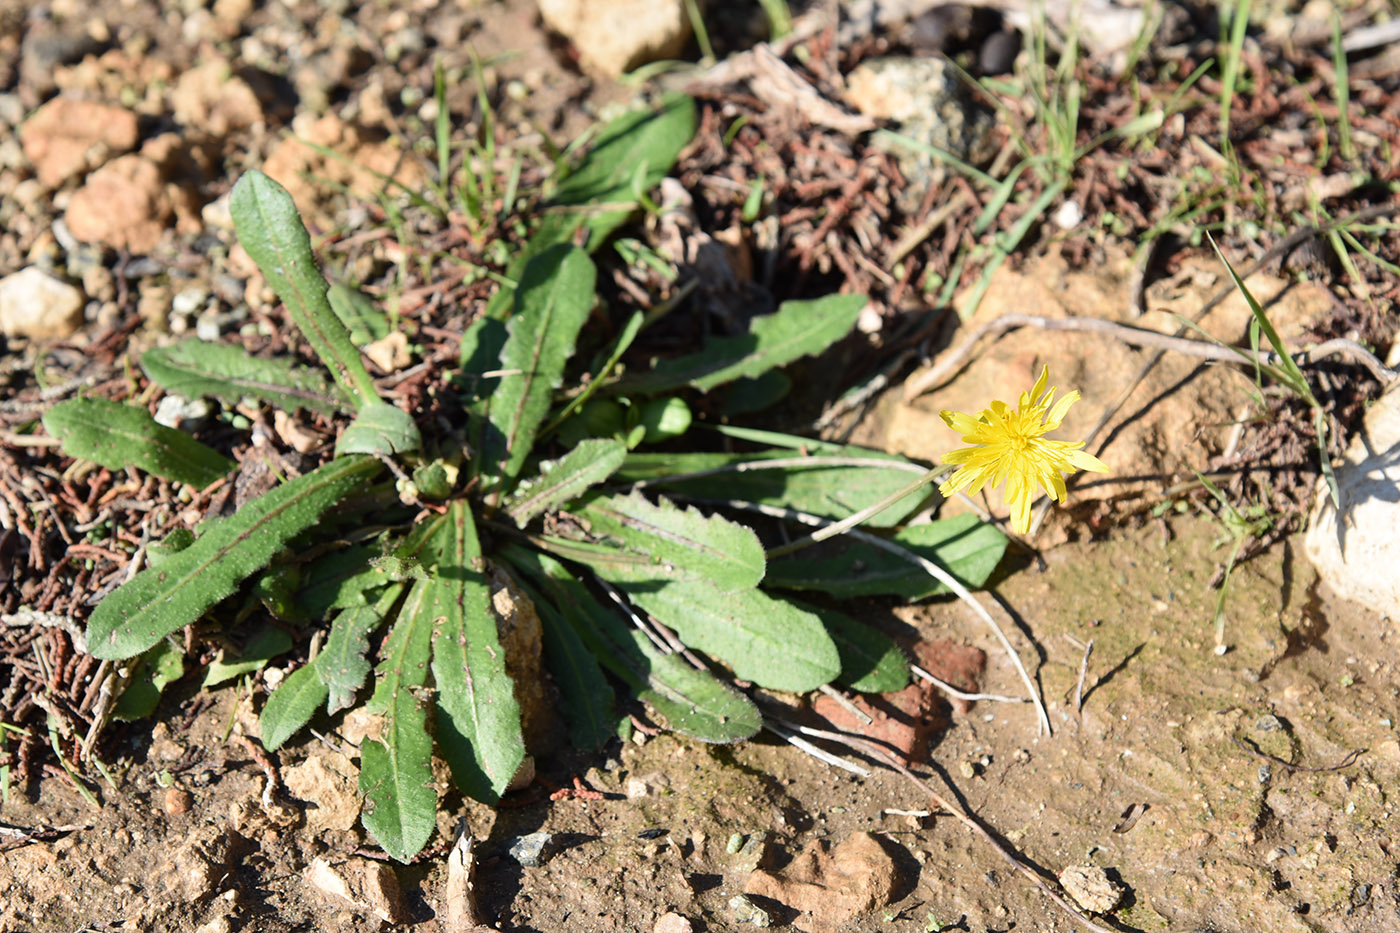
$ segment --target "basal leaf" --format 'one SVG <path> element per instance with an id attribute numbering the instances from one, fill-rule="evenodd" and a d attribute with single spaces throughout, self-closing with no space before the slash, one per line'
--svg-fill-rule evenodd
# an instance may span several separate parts
<path id="1" fill-rule="evenodd" d="M 333 610 L 364 604 L 366 592 L 391 582 L 388 576 L 376 570 L 370 562 L 381 554 L 380 549 L 371 545 L 354 545 L 330 551 L 303 565 L 301 583 L 296 594 L 297 603 L 302 612 L 311 619 L 322 619 Z"/>
<path id="2" fill-rule="evenodd" d="M 554 559 L 510 544 L 503 552 L 513 565 L 530 575 L 543 592 L 539 605 L 552 606 L 598 661 L 629 685 L 640 699 L 652 706 L 671 729 L 711 743 L 733 743 L 753 736 L 761 726 L 760 714 L 747 697 L 703 671 L 696 670 L 678 656 L 662 654 L 640 633 L 628 627 L 614 610 L 599 605 L 588 589 Z"/>
<path id="3" fill-rule="evenodd" d="M 234 404 L 250 396 L 287 411 L 303 408 L 332 415 L 343 407 L 342 399 L 320 372 L 281 358 L 266 359 L 254 357 L 241 347 L 189 339 L 170 346 L 145 351 L 140 364 L 150 379 L 169 392 L 188 398 L 209 396 Z"/>
<path id="4" fill-rule="evenodd" d="M 159 566 L 146 569 L 105 598 L 90 617 L 87 636 L 91 653 L 98 658 L 121 659 L 142 652 L 161 638 L 199 619 L 209 608 L 230 594 L 239 583 L 266 565 L 287 542 L 319 521 L 324 513 L 379 472 L 381 465 L 371 457 L 338 458 L 247 503 L 232 517 L 211 521 L 192 545 L 171 556 Z"/>
<path id="5" fill-rule="evenodd" d="M 339 283 L 329 285 L 327 296 L 331 308 L 347 329 L 351 342 L 359 347 L 387 336 L 391 330 L 389 317 L 378 308 L 373 299 L 353 287 Z"/>
<path id="6" fill-rule="evenodd" d="M 507 324 L 509 336 L 501 353 L 499 368 L 505 372 L 490 399 L 489 420 L 495 431 L 482 440 L 481 459 L 499 470 L 499 476 L 510 481 L 518 474 L 550 406 L 553 392 L 561 385 L 565 364 L 574 352 L 578 335 L 594 301 L 595 267 L 584 251 L 568 246 L 557 246 L 538 255 L 526 267 L 516 290 L 515 312 Z"/>
<path id="7" fill-rule="evenodd" d="M 384 456 L 417 450 L 421 445 L 420 434 L 410 414 L 388 403 L 375 401 L 362 406 L 351 423 L 342 432 L 336 444 L 336 455 L 365 454 Z"/>
<path id="8" fill-rule="evenodd" d="M 625 576 L 611 575 L 608 567 L 600 566 L 597 571 L 608 580 L 703 580 L 726 592 L 753 588 L 763 577 L 765 565 L 764 549 L 752 529 L 716 515 L 706 516 L 694 508 L 681 508 L 663 498 L 654 503 L 637 493 L 629 495 L 593 496 L 574 511 L 587 523 L 591 536 L 615 539 L 626 550 L 649 558 L 646 562 L 629 567 Z"/>
<path id="9" fill-rule="evenodd" d="M 837 649 L 818 616 L 786 601 L 772 597 L 756 589 L 726 593 L 701 582 L 672 582 L 652 587 L 642 584 L 622 584 L 632 601 L 675 631 L 685 644 L 728 662 L 738 677 L 771 689 L 806 692 L 829 682 L 840 674 L 841 666 Z"/>
<path id="10" fill-rule="evenodd" d="M 578 749 L 590 751 L 602 748 L 615 734 L 618 717 L 614 704 L 613 692 L 595 658 L 567 620 L 538 590 L 522 583 L 534 603 L 541 620 L 545 660 L 563 698 L 562 711 L 569 724 L 571 741 Z"/>
<path id="11" fill-rule="evenodd" d="M 167 639 L 162 639 L 144 653 L 133 669 L 126 689 L 121 695 L 113 709 L 114 719 L 128 721 L 142 719 L 154 713 L 165 687 L 184 675 L 184 654 Z"/>
<path id="12" fill-rule="evenodd" d="M 246 172 L 234 186 L 230 196 L 230 208 L 238 240 L 258 266 L 266 280 L 286 306 L 287 311 L 343 391 L 353 400 L 356 409 L 381 401 L 343 323 L 333 311 L 327 297 L 328 285 L 318 269 L 310 248 L 310 240 L 292 198 L 282 186 L 258 170 Z"/>
<path id="13" fill-rule="evenodd" d="M 312 665 L 327 690 L 327 711 L 333 714 L 354 705 L 357 694 L 370 674 L 370 665 L 367 659 L 369 635 L 380 626 L 389 615 L 406 586 L 396 583 L 388 586 L 373 603 L 360 602 L 341 611 L 334 619 L 325 644 Z"/>
<path id="14" fill-rule="evenodd" d="M 481 553 L 473 519 L 465 500 L 455 500 L 429 545 L 436 562 L 428 608 L 438 627 L 434 637 L 432 669 L 437 687 L 436 723 L 438 743 L 460 789 L 477 800 L 496 803 L 525 758 L 520 712 L 500 642 L 488 584 L 480 569 Z"/>
<path id="15" fill-rule="evenodd" d="M 224 651 L 208 666 L 202 687 L 207 689 L 261 669 L 273 658 L 289 651 L 293 645 L 291 637 L 284 629 L 272 624 L 267 624 L 260 627 L 251 635 L 243 649 L 235 658 L 227 658 Z"/>
<path id="16" fill-rule="evenodd" d="M 840 612 L 829 608 L 814 606 L 794 600 L 794 604 L 815 614 L 822 620 L 837 647 L 841 662 L 841 673 L 836 681 L 854 690 L 867 693 L 883 693 L 901 690 L 908 685 L 910 676 L 909 660 L 898 646 L 888 636 Z"/>
<path id="17" fill-rule="evenodd" d="M 882 549 L 860 542 L 850 542 L 838 556 L 827 558 L 804 557 L 771 562 L 766 583 L 774 588 L 821 591 L 840 598 L 876 595 L 893 595 L 912 601 L 947 592 L 946 587 L 916 565 Z M 1000 561 L 1008 541 L 1000 531 L 971 514 L 899 530 L 889 540 L 942 567 L 970 589 L 981 588 Z"/>
<path id="18" fill-rule="evenodd" d="M 622 463 L 627 454 L 626 445 L 619 441 L 607 439 L 588 439 L 581 442 L 562 458 L 551 463 L 541 464 L 541 475 L 521 486 L 505 507 L 518 527 L 524 527 L 531 519 L 580 495 L 588 489 L 606 480 Z"/>
<path id="19" fill-rule="evenodd" d="M 427 731 L 425 711 L 416 691 L 426 683 L 434 623 L 428 606 L 433 597 L 431 580 L 418 580 L 413 584 L 382 651 L 378 684 L 366 708 L 381 715 L 382 727 L 378 738 L 366 738 L 361 747 L 360 789 L 367 799 L 361 822 L 388 855 L 404 863 L 410 860 L 423 848 L 435 828 L 436 797 L 431 768 L 432 741 Z"/>
<path id="20" fill-rule="evenodd" d="M 518 281 L 527 261 L 553 246 L 572 242 L 580 228 L 588 229 L 588 252 L 594 251 L 639 208 L 638 195 L 654 188 L 673 166 L 682 148 L 691 140 L 696 126 L 696 108 L 693 100 L 680 94 L 667 95 L 657 109 L 637 110 L 619 117 L 601 130 L 581 160 L 558 186 L 536 231 L 508 268 L 505 277 Z M 503 289 L 488 303 L 487 316 L 502 317 L 509 308 L 508 291 Z"/>
<path id="21" fill-rule="evenodd" d="M 328 691 L 312 664 L 306 664 L 289 674 L 269 697 L 259 719 L 262 745 L 268 750 L 275 750 L 310 721 L 320 707 L 326 702 Z"/>
<path id="22" fill-rule="evenodd" d="M 838 521 L 877 502 L 905 487 L 924 470 L 899 457 L 854 446 L 812 444 L 820 449 L 807 456 L 788 450 L 772 450 L 749 454 L 709 453 L 678 454 L 666 453 L 631 453 L 613 477 L 615 482 L 647 482 L 651 485 L 692 498 L 718 501 L 737 500 L 791 509 Z M 871 527 L 889 527 L 909 517 L 924 501 L 920 496 L 908 496 L 872 517 L 865 524 Z M 764 469 L 764 460 L 802 460 L 801 465 Z M 872 461 L 869 467 L 849 465 L 850 458 Z M 893 464 L 882 468 L 881 461 Z"/>
<path id="23" fill-rule="evenodd" d="M 159 424 L 144 409 L 96 398 L 76 398 L 56 405 L 42 416 L 43 424 L 50 434 L 61 441 L 64 453 L 74 457 L 89 460 L 113 470 L 133 466 L 162 477 L 202 488 L 225 476 L 237 466 L 234 462 L 182 432 Z"/>
<path id="24" fill-rule="evenodd" d="M 848 334 L 868 299 L 858 295 L 831 295 L 820 299 L 784 302 L 773 314 L 753 318 L 748 334 L 711 339 L 702 352 L 661 362 L 649 373 L 622 380 L 615 389 L 622 393 L 657 394 L 685 387 L 707 391 L 721 384 L 745 377 L 752 378 L 804 356 L 821 353 Z"/>

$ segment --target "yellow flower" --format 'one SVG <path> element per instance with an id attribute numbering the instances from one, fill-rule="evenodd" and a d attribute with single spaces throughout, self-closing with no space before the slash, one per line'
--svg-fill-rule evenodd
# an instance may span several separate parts
<path id="1" fill-rule="evenodd" d="M 1062 474 L 1083 470 L 1105 473 L 1110 469 L 1097 458 L 1083 451 L 1084 442 L 1048 440 L 1043 435 L 1058 428 L 1069 408 L 1080 398 L 1078 391 L 1071 391 L 1051 407 L 1057 386 L 1045 391 L 1049 369 L 1045 367 L 1030 393 L 1022 393 L 1014 413 L 1006 402 L 996 400 L 977 417 L 948 410 L 941 411 L 941 418 L 971 446 L 953 451 L 943 458 L 944 464 L 961 464 L 957 470 L 939 489 L 945 497 L 965 488 L 970 495 L 979 492 L 985 484 L 1006 485 L 1002 498 L 1010 506 L 1012 530 L 1023 534 L 1029 531 L 1031 506 L 1040 486 L 1062 503 L 1066 500 L 1066 488 Z"/>

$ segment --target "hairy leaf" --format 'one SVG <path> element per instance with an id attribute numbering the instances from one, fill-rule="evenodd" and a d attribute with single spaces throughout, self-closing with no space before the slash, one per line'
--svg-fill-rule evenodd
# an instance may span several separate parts
<path id="1" fill-rule="evenodd" d="M 366 708 L 382 716 L 382 727 L 378 738 L 366 738 L 361 747 L 360 789 L 367 799 L 361 822 L 388 855 L 402 862 L 408 862 L 423 848 L 435 828 L 436 797 L 431 768 L 432 741 L 427 730 L 425 711 L 415 691 L 425 685 L 434 624 L 428 605 L 432 599 L 432 581 L 419 580 L 414 583 L 385 644 L 378 670 L 380 679 Z"/>
<path id="2" fill-rule="evenodd" d="M 631 453 L 613 478 L 620 482 L 642 482 L 689 497 L 719 502 L 737 500 L 784 508 L 837 520 L 865 508 L 902 489 L 924 471 L 899 457 L 853 446 L 825 445 L 814 441 L 810 457 L 788 450 L 772 450 L 749 454 L 707 453 L 680 454 L 662 453 Z M 905 519 L 921 505 L 922 496 L 908 496 L 871 517 L 865 524 L 871 527 L 889 527 Z M 801 465 L 765 469 L 763 460 L 802 460 Z M 870 460 L 870 466 L 853 466 L 846 462 L 822 462 L 834 457 Z M 882 461 L 901 465 L 881 467 Z"/>
<path id="3" fill-rule="evenodd" d="M 391 330 L 388 316 L 377 307 L 373 299 L 353 287 L 339 283 L 329 285 L 327 297 L 333 311 L 345 326 L 352 344 L 361 346 L 387 336 Z"/>
<path id="4" fill-rule="evenodd" d="M 421 445 L 420 434 L 411 415 L 390 404 L 376 401 L 363 405 L 352 422 L 342 432 L 336 444 L 336 456 L 359 453 L 383 456 L 417 450 Z"/>
<path id="5" fill-rule="evenodd" d="M 262 745 L 269 751 L 276 749 L 308 723 L 328 697 L 328 690 L 311 664 L 307 664 L 288 675 L 268 699 L 259 718 Z"/>
<path id="6" fill-rule="evenodd" d="M 287 411 L 303 408 L 332 415 L 343 407 L 343 401 L 320 372 L 285 359 L 264 359 L 253 356 L 241 347 L 189 339 L 170 346 L 146 351 L 141 358 L 141 366 L 151 380 L 170 392 L 187 398 L 214 397 L 233 404 L 247 397 L 253 397 Z"/>
<path id="7" fill-rule="evenodd" d="M 590 497 L 576 513 L 585 520 L 592 536 L 614 538 L 625 550 L 648 558 L 640 564 L 624 565 L 625 573 L 600 564 L 597 571 L 608 580 L 703 580 L 726 592 L 753 588 L 762 580 L 765 566 L 764 550 L 753 530 L 717 515 L 706 516 L 694 508 L 682 509 L 664 498 L 652 503 L 637 492 L 627 496 L 619 495 Z"/>
<path id="8" fill-rule="evenodd" d="M 901 649 L 888 636 L 836 610 L 810 605 L 794 600 L 794 604 L 817 615 L 826 627 L 837 647 L 841 662 L 841 673 L 836 681 L 854 690 L 867 693 L 883 693 L 901 690 L 908 685 L 910 674 L 909 660 Z"/>
<path id="9" fill-rule="evenodd" d="M 525 758 L 520 712 L 498 634 L 489 587 L 480 569 L 481 552 L 472 515 L 464 499 L 453 503 L 428 546 L 437 558 L 428 610 L 438 626 L 434 639 L 432 668 L 437 688 L 436 722 L 438 743 L 461 791 L 482 802 L 496 803 Z"/>
<path id="10" fill-rule="evenodd" d="M 303 565 L 301 583 L 296 594 L 297 605 L 310 619 L 322 619 L 332 610 L 365 604 L 367 592 L 391 582 L 390 578 L 376 569 L 370 562 L 381 554 L 380 548 L 365 544 L 345 547 L 330 551 Z"/>
<path id="11" fill-rule="evenodd" d="M 660 362 L 652 372 L 622 380 L 615 389 L 620 392 L 656 394 L 686 387 L 707 391 L 721 384 L 741 378 L 752 378 L 804 356 L 821 353 L 848 334 L 868 299 L 858 295 L 830 295 L 816 300 L 784 302 L 773 314 L 753 318 L 748 334 L 711 339 L 702 352 Z"/>
<path id="12" fill-rule="evenodd" d="M 501 353 L 500 368 L 505 372 L 490 399 L 489 420 L 496 430 L 482 440 L 481 459 L 499 470 L 499 476 L 509 481 L 518 475 L 550 406 L 554 390 L 561 385 L 566 362 L 574 352 L 578 335 L 594 301 L 595 267 L 585 252 L 573 247 L 559 245 L 535 257 L 525 269 L 516 291 L 515 312 L 507 324 L 509 336 Z"/>
<path id="13" fill-rule="evenodd" d="M 553 463 L 541 464 L 542 474 L 521 487 L 507 505 L 507 511 L 519 527 L 523 527 L 533 518 L 578 496 L 591 487 L 606 480 L 622 463 L 627 453 L 626 446 L 620 441 L 605 439 L 590 439 L 582 441 L 566 455 Z"/>
<path id="14" fill-rule="evenodd" d="M 623 115 L 602 129 L 582 159 L 559 185 L 538 228 L 508 268 L 505 277 L 518 281 L 528 260 L 555 245 L 572 242 L 580 228 L 588 229 L 588 252 L 594 251 L 639 208 L 639 195 L 655 187 L 673 166 L 682 148 L 691 140 L 696 126 L 696 109 L 693 99 L 673 93 L 662 99 L 659 109 L 638 110 Z M 488 305 L 487 316 L 503 316 L 509 307 L 508 289 L 499 290 Z"/>
<path id="15" fill-rule="evenodd" d="M 563 712 L 569 724 L 571 742 L 580 750 L 593 751 L 601 748 L 613 737 L 618 719 L 614 704 L 613 692 L 593 655 L 562 613 L 535 590 L 526 587 L 541 619 L 543 644 L 546 662 L 563 697 Z"/>
<path id="16" fill-rule="evenodd" d="M 325 644 L 313 665 L 320 679 L 327 689 L 327 711 L 332 714 L 353 706 L 358 692 L 363 686 L 370 673 L 370 665 L 367 659 L 369 635 L 380 626 L 389 615 L 405 588 L 404 584 L 390 584 L 373 603 L 360 602 L 341 611 L 334 620 Z"/>
<path id="17" fill-rule="evenodd" d="M 885 550 L 858 541 L 849 543 L 838 556 L 821 559 L 805 557 L 775 561 L 769 565 L 767 583 L 776 588 L 820 591 L 842 598 L 876 595 L 894 595 L 912 601 L 947 592 L 947 588 L 919 566 Z M 975 515 L 962 515 L 928 524 L 908 527 L 895 533 L 889 540 L 941 567 L 972 590 L 982 586 L 1001 560 L 1008 539 L 992 525 L 981 522 Z"/>
<path id="18" fill-rule="evenodd" d="M 237 466 L 234 462 L 182 432 L 159 424 L 144 409 L 96 398 L 76 398 L 56 405 L 42 416 L 43 424 L 50 434 L 61 441 L 63 452 L 76 458 L 87 459 L 113 470 L 133 466 L 162 477 L 202 488 L 225 476 Z"/>
<path id="19" fill-rule="evenodd" d="M 285 305 L 291 317 L 357 410 L 382 403 L 343 322 L 333 312 L 327 297 L 328 287 L 316 264 L 310 248 L 310 240 L 292 199 L 283 187 L 263 173 L 255 170 L 243 174 L 230 194 L 230 208 L 238 239 Z M 417 450 L 416 431 L 414 444 L 397 450 Z"/>
<path id="20" fill-rule="evenodd" d="M 184 654 L 167 639 L 162 639 L 143 654 L 133 669 L 127 687 L 113 707 L 113 718 L 126 721 L 142 719 L 154 713 L 165 687 L 184 675 Z"/>
<path id="21" fill-rule="evenodd" d="M 702 582 L 672 582 L 657 586 L 622 584 L 632 601 L 676 631 L 685 644 L 729 662 L 737 677 L 771 689 L 804 692 L 828 683 L 841 673 L 838 650 L 817 615 L 755 589 L 726 593 Z"/>
<path id="22" fill-rule="evenodd" d="M 239 583 L 264 566 L 289 540 L 317 523 L 324 513 L 383 469 L 374 458 L 357 456 L 337 459 L 250 502 L 231 517 L 211 521 L 192 545 L 166 559 L 160 566 L 149 568 L 105 598 L 90 617 L 87 636 L 91 653 L 98 658 L 120 659 L 140 653 L 164 636 L 198 620 L 212 606 L 230 594 Z"/>
<path id="23" fill-rule="evenodd" d="M 510 544 L 503 552 L 513 565 L 530 575 L 543 591 L 542 605 L 553 606 L 595 657 L 660 714 L 670 728 L 706 742 L 723 744 L 740 741 L 754 735 L 762 725 L 759 713 L 746 696 L 706 672 L 695 670 L 678 656 L 662 654 L 640 633 L 628 627 L 613 610 L 600 606 L 587 588 L 554 559 Z"/>
<path id="24" fill-rule="evenodd" d="M 227 658 L 225 650 L 208 666 L 202 687 L 207 689 L 261 669 L 273 658 L 285 653 L 293 647 L 291 636 L 283 629 L 271 623 L 258 628 L 249 638 L 242 651 L 234 658 Z"/>

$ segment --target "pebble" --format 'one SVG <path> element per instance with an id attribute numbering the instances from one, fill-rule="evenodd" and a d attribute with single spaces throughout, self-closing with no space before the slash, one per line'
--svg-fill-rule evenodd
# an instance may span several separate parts
<path id="1" fill-rule="evenodd" d="M 653 933 L 693 933 L 693 925 L 689 919 L 679 914 L 672 912 L 668 912 L 658 919 L 653 928 Z"/>
<path id="2" fill-rule="evenodd" d="M 578 51 L 581 63 L 587 68 L 615 77 L 652 61 L 679 57 L 691 35 L 691 25 L 683 0 L 610 0 L 606 4 L 588 0 L 540 0 L 538 6 L 541 17 L 549 28 L 566 36 Z"/>
<path id="3" fill-rule="evenodd" d="M 736 921 L 742 923 L 747 923 L 760 927 L 770 927 L 772 918 L 768 912 L 753 902 L 747 895 L 737 894 L 729 900 L 728 905 Z"/>
<path id="4" fill-rule="evenodd" d="M 1059 882 L 1070 898 L 1084 910 L 1097 913 L 1109 913 L 1121 903 L 1126 892 L 1125 886 L 1109 877 L 1105 869 L 1092 865 L 1075 865 L 1065 868 L 1059 875 Z"/>
<path id="5" fill-rule="evenodd" d="M 78 289 L 31 266 L 0 280 L 0 332 L 6 336 L 46 339 L 63 339 L 74 333 L 81 321 L 81 313 L 85 302 L 82 294 Z"/>
<path id="6" fill-rule="evenodd" d="M 554 833 L 542 832 L 537 832 L 514 838 L 510 843 L 508 852 L 510 856 L 523 867 L 538 867 L 545 861 L 545 849 L 554 838 Z"/>
<path id="7" fill-rule="evenodd" d="M 186 813 L 191 809 L 193 802 L 193 795 L 188 791 L 178 787 L 170 787 L 165 790 L 162 805 L 165 812 L 170 815 L 178 815 Z"/>
<path id="8" fill-rule="evenodd" d="M 211 410 L 210 403 L 204 399 L 187 399 L 173 395 L 167 395 L 161 400 L 153 417 L 157 423 L 174 429 L 187 429 L 202 422 L 209 417 Z"/>

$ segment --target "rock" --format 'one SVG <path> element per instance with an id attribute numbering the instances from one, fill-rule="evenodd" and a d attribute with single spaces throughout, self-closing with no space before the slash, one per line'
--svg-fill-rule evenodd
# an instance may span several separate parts
<path id="1" fill-rule="evenodd" d="M 972 99 L 965 90 L 956 71 L 946 60 L 939 58 L 886 57 L 865 61 L 847 77 L 846 99 L 859 112 L 876 119 L 893 121 L 901 132 L 921 142 L 948 151 L 963 161 L 979 162 L 990 156 L 988 132 L 995 125 L 992 116 Z M 911 150 L 898 152 L 902 160 L 918 164 L 926 175 L 934 164 L 933 156 Z"/>
<path id="2" fill-rule="evenodd" d="M 546 680 L 542 664 L 542 631 L 539 616 L 531 600 L 508 575 L 497 569 L 490 576 L 493 609 L 496 613 L 498 634 L 504 652 L 507 671 L 514 682 L 515 696 L 521 710 L 521 718 L 526 750 L 534 755 L 544 751 L 550 733 L 557 724 L 555 707 L 545 693 Z"/>
<path id="3" fill-rule="evenodd" d="M 171 105 L 178 121 L 199 132 L 222 138 L 237 130 L 253 126 L 264 121 L 263 109 L 255 93 L 246 81 L 231 74 L 230 63 L 220 58 L 214 58 L 182 74 L 171 94 Z"/>
<path id="4" fill-rule="evenodd" d="M 188 399 L 174 395 L 168 395 L 162 398 L 153 417 L 156 423 L 179 430 L 189 430 L 195 428 L 210 416 L 212 409 L 210 403 L 204 398 Z"/>
<path id="5" fill-rule="evenodd" d="M 510 856 L 522 866 L 531 868 L 540 866 L 547 858 L 545 853 L 555 834 L 546 832 L 537 832 L 514 838 L 510 843 L 508 851 Z"/>
<path id="6" fill-rule="evenodd" d="M 153 251 L 173 218 L 173 210 L 167 198 L 159 167 L 153 162 L 139 155 L 132 154 L 118 158 L 95 172 L 70 200 L 66 215 L 67 226 L 78 239 L 140 254 Z"/>
<path id="7" fill-rule="evenodd" d="M 180 815 L 190 811 L 193 801 L 193 795 L 188 791 L 181 788 L 172 786 L 165 791 L 162 804 L 164 811 L 170 815 Z"/>
<path id="8" fill-rule="evenodd" d="M 771 926 L 771 918 L 769 913 L 744 894 L 738 894 L 729 900 L 728 905 L 736 922 L 746 923 L 765 928 Z"/>
<path id="9" fill-rule="evenodd" d="M 306 816 L 308 828 L 313 831 L 326 829 L 344 831 L 352 830 L 358 821 L 361 809 L 361 801 L 357 786 L 358 770 L 345 756 L 338 753 L 317 754 L 294 766 L 282 769 L 284 782 L 292 797 L 310 803 Z"/>
<path id="10" fill-rule="evenodd" d="M 1400 605 L 1400 575 L 1379 570 L 1400 566 L 1400 384 L 1395 385 L 1367 410 L 1362 430 L 1352 439 L 1342 464 L 1334 469 L 1340 504 L 1340 517 L 1324 481 L 1319 483 L 1305 541 L 1305 551 L 1322 578 L 1339 595 L 1394 618 Z"/>
<path id="11" fill-rule="evenodd" d="M 828 853 L 825 840 L 816 840 L 780 872 L 754 871 L 744 886 L 745 893 L 771 898 L 802 913 L 793 925 L 810 933 L 834 931 L 856 916 L 888 904 L 892 899 L 899 876 L 894 860 L 875 836 L 863 832 L 853 834 Z"/>
<path id="12" fill-rule="evenodd" d="M 583 67 L 614 77 L 653 61 L 680 56 L 691 34 L 691 28 L 683 0 L 539 0 L 540 14 L 546 26 L 567 38 L 578 51 Z"/>
<path id="13" fill-rule="evenodd" d="M 221 914 L 195 928 L 195 933 L 231 933 L 233 927 L 229 916 Z"/>
<path id="14" fill-rule="evenodd" d="M 72 335 L 80 324 L 84 298 L 78 289 L 33 267 L 29 267 L 0 280 L 0 331 L 4 336 L 43 339 L 62 339 Z"/>
<path id="15" fill-rule="evenodd" d="M 407 334 L 401 331 L 395 331 L 378 340 L 365 344 L 360 351 L 377 367 L 384 373 L 395 373 L 407 367 L 413 361 L 409 351 Z"/>
<path id="16" fill-rule="evenodd" d="M 1108 913 L 1117 907 L 1126 893 L 1126 887 L 1111 878 L 1103 868 L 1091 865 L 1076 865 L 1065 868 L 1058 876 L 1061 885 L 1072 900 L 1084 910 L 1097 913 Z"/>
<path id="17" fill-rule="evenodd" d="M 653 928 L 653 933 L 693 933 L 693 925 L 689 919 L 679 914 L 672 912 L 668 912 L 659 918 Z"/>
<path id="18" fill-rule="evenodd" d="M 758 832 L 750 836 L 733 854 L 729 867 L 734 872 L 748 874 L 768 866 L 772 857 L 770 838 L 768 832 Z"/>
<path id="19" fill-rule="evenodd" d="M 137 115 L 122 107 L 64 97 L 53 99 L 38 109 L 20 128 L 20 140 L 26 157 L 34 165 L 39 181 L 46 187 L 57 187 L 69 178 L 101 165 L 113 155 L 132 149 L 138 141 Z"/>
<path id="20" fill-rule="evenodd" d="M 344 903 L 360 913 L 376 917 L 389 924 L 404 924 L 408 919 L 408 913 L 397 878 L 389 864 L 356 857 L 335 865 L 318 856 L 303 874 L 303 880 L 327 897 Z"/>
<path id="21" fill-rule="evenodd" d="M 647 775 L 629 777 L 625 784 L 625 795 L 631 800 L 659 797 L 669 789 L 671 784 L 670 778 L 660 772 L 654 772 Z"/>

